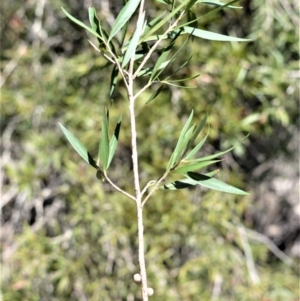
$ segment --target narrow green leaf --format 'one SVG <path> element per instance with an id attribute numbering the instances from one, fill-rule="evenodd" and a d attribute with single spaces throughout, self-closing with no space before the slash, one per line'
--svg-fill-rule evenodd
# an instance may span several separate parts
<path id="1" fill-rule="evenodd" d="M 188 188 L 193 186 L 196 184 L 191 184 L 184 182 L 186 180 L 181 180 L 183 181 L 175 181 L 168 184 L 166 184 L 162 186 L 159 187 L 162 188 L 166 190 L 175 190 Z"/>
<path id="2" fill-rule="evenodd" d="M 228 7 L 232 4 L 240 0 L 233 0 L 229 2 L 220 6 L 218 6 L 214 9 L 208 12 L 203 14 L 195 20 L 191 21 L 189 21 L 186 23 L 178 25 L 177 28 L 181 28 L 185 26 L 190 25 L 194 22 L 204 18 L 208 19 L 207 18 L 208 16 L 214 14 L 219 11 L 224 9 L 224 8 Z M 194 27 L 193 25 L 192 27 Z"/>
<path id="3" fill-rule="evenodd" d="M 99 162 L 100 160 L 103 170 L 105 171 L 107 170 L 109 154 L 109 146 L 108 127 L 108 115 L 106 111 L 104 109 L 102 123 L 102 127 L 101 140 L 99 144 L 98 159 Z"/>
<path id="4" fill-rule="evenodd" d="M 184 138 L 187 132 L 190 125 L 191 121 L 193 117 L 193 109 L 180 134 L 177 144 L 172 154 L 167 166 L 167 170 L 170 170 L 174 165 L 178 159 L 179 157 L 178 153 L 179 154 L 178 150 L 180 149 L 183 144 Z"/>
<path id="5" fill-rule="evenodd" d="M 191 159 L 202 147 L 206 140 L 208 136 L 208 133 L 192 150 L 184 159 L 187 160 Z"/>
<path id="6" fill-rule="evenodd" d="M 148 33 L 148 31 L 161 21 L 163 17 L 166 13 L 165 10 L 164 12 L 160 14 L 160 15 L 156 17 L 147 24 L 144 34 L 145 32 L 145 34 Z"/>
<path id="7" fill-rule="evenodd" d="M 189 11 L 192 7 L 197 1 L 198 0 L 191 0 L 188 4 L 186 8 L 186 11 Z"/>
<path id="8" fill-rule="evenodd" d="M 149 68 L 144 69 L 139 72 L 137 76 L 139 77 L 144 76 L 145 76 L 149 75 L 153 73 L 153 67 L 149 67 Z M 170 61 L 169 60 L 164 62 L 163 62 L 159 68 L 159 69 L 163 69 L 168 65 Z"/>
<path id="9" fill-rule="evenodd" d="M 207 119 L 207 114 L 202 120 L 196 129 L 187 146 L 186 151 L 183 155 L 184 157 L 186 153 L 190 148 L 191 148 L 194 142 L 198 136 L 199 134 L 202 130 L 205 124 Z"/>
<path id="10" fill-rule="evenodd" d="M 226 4 L 220 1 L 208 0 L 198 0 L 197 3 L 201 3 L 213 5 L 218 6 L 223 6 Z M 238 9 L 242 9 L 242 7 L 240 6 L 235 6 L 229 5 L 226 7 L 231 8 Z M 235 0 L 237 1 L 233 1 L 236 2 L 240 0 Z"/>
<path id="11" fill-rule="evenodd" d="M 138 20 L 136 29 L 131 39 L 127 49 L 124 56 L 122 63 L 122 68 L 124 68 L 130 60 L 135 54 L 139 39 L 142 33 L 144 25 L 145 12 L 143 12 L 143 13 Z"/>
<path id="12" fill-rule="evenodd" d="M 231 147 L 231 148 L 221 152 L 211 155 L 200 158 L 198 158 L 192 161 L 197 161 L 197 162 L 209 160 L 220 157 L 221 156 L 229 152 L 235 148 L 235 146 Z"/>
<path id="13" fill-rule="evenodd" d="M 196 78 L 200 76 L 200 74 L 195 74 L 197 75 L 194 75 L 190 77 L 180 79 L 176 80 L 168 80 L 169 83 L 183 82 Z M 163 80 L 166 81 L 166 79 Z"/>
<path id="14" fill-rule="evenodd" d="M 119 118 L 113 134 L 109 143 L 109 156 L 108 161 L 107 168 L 109 167 L 111 162 L 113 158 L 117 147 L 119 136 L 120 131 L 121 127 L 122 117 L 121 115 Z"/>
<path id="15" fill-rule="evenodd" d="M 146 102 L 146 104 L 147 104 L 156 98 L 160 93 L 163 89 L 163 85 L 162 84 L 159 88 L 154 91 L 154 92 Z"/>
<path id="16" fill-rule="evenodd" d="M 168 62 L 167 66 L 164 69 L 169 65 L 174 62 L 177 56 L 185 46 L 187 42 L 189 39 L 189 37 L 188 37 L 171 58 Z M 176 34 L 174 38 L 173 39 L 173 44 L 180 35 L 181 33 L 181 30 L 179 30 Z M 169 76 L 163 81 L 170 85 L 175 85 L 170 82 L 172 81 L 166 81 L 170 76 Z M 175 74 L 177 72 L 182 68 L 185 63 L 177 69 L 171 76 Z M 160 70 L 162 71 L 156 73 L 155 77 L 157 77 L 161 74 L 163 70 Z M 186 63 L 192 58 L 190 56 L 190 58 Z"/>
<path id="17" fill-rule="evenodd" d="M 161 68 L 160 68 L 162 64 L 163 63 L 167 60 L 166 59 L 170 52 L 171 48 L 165 50 L 160 56 L 156 62 L 152 71 L 151 74 L 149 81 L 150 82 L 154 80 L 158 77 L 157 72 L 160 69 L 158 68 L 163 69 Z M 167 66 L 166 63 L 165 65 Z"/>
<path id="18" fill-rule="evenodd" d="M 204 175 L 192 172 L 188 172 L 188 178 L 172 182 L 172 183 L 167 184 L 160 187 L 161 188 L 169 190 L 174 190 L 188 188 L 197 184 L 204 187 L 211 189 L 228 193 L 236 194 L 241 195 L 249 195 L 248 193 L 235 187 L 234 187 L 214 178 Z"/>
<path id="19" fill-rule="evenodd" d="M 176 8 L 170 13 L 162 20 L 158 23 L 146 33 L 144 35 L 141 40 L 141 42 L 147 41 L 147 38 L 150 36 L 159 29 L 178 13 L 182 8 L 186 6 L 189 1 L 190 3 L 190 0 L 185 0 Z"/>
<path id="20" fill-rule="evenodd" d="M 192 57 L 192 54 L 189 59 L 186 61 L 180 66 L 170 75 L 164 79 L 164 81 L 175 82 L 186 81 L 186 80 L 198 77 L 200 75 L 193 76 L 189 78 L 185 78 L 176 80 L 168 80 L 177 73 L 184 67 L 189 63 Z"/>
<path id="21" fill-rule="evenodd" d="M 79 155 L 88 163 L 95 168 L 98 169 L 96 163 L 91 156 L 84 145 L 69 131 L 60 123 L 58 123 L 63 133 L 66 137 L 72 146 Z"/>
<path id="22" fill-rule="evenodd" d="M 110 48 L 113 53 L 116 54 L 115 48 L 112 42 L 108 43 L 108 36 L 106 32 L 102 27 L 99 19 L 97 16 L 95 8 L 91 7 L 89 9 L 89 19 L 92 29 L 96 31 L 99 36 L 101 36 L 101 40 L 100 38 L 97 38 L 100 45 L 100 49 L 103 50 L 107 48 L 107 47 L 108 44 Z M 107 44 L 105 46 L 104 40 L 106 43 Z"/>
<path id="23" fill-rule="evenodd" d="M 219 171 L 219 169 L 218 169 L 216 170 L 215 170 L 211 172 L 204 174 L 209 177 L 214 177 Z"/>
<path id="24" fill-rule="evenodd" d="M 196 163 L 188 164 L 182 166 L 180 165 L 181 166 L 177 168 L 172 172 L 179 173 L 183 173 L 191 171 L 194 171 L 202 168 L 213 164 L 221 161 L 219 160 L 212 160 L 208 161 L 205 161 Z"/>
<path id="25" fill-rule="evenodd" d="M 122 48 L 125 41 L 125 39 L 127 32 L 129 24 L 129 22 L 126 22 L 124 26 L 122 27 L 121 38 L 120 44 L 120 48 Z M 123 48 L 121 52 L 123 53 L 125 52 L 125 48 L 123 51 Z"/>
<path id="26" fill-rule="evenodd" d="M 191 27 L 198 28 L 198 23 L 196 14 L 191 10 L 190 9 L 187 13 L 187 19 L 189 22 L 189 24 Z"/>
<path id="27" fill-rule="evenodd" d="M 116 88 L 118 82 L 118 78 L 119 70 L 117 66 L 115 65 L 113 68 L 111 75 L 110 84 L 110 89 L 109 94 L 111 103 L 113 102 Z"/>
<path id="28" fill-rule="evenodd" d="M 73 21 L 75 23 L 81 27 L 85 29 L 94 35 L 98 38 L 102 40 L 102 37 L 93 29 L 89 27 L 82 22 L 77 19 L 71 15 L 62 7 L 63 12 L 65 13 L 67 17 Z"/>
<path id="29" fill-rule="evenodd" d="M 177 33 L 179 34 L 176 34 L 168 46 L 168 47 L 165 48 L 163 52 L 160 56 L 155 65 L 149 81 L 151 82 L 151 81 L 155 80 L 168 65 L 171 61 L 172 60 L 167 61 L 170 62 L 163 68 L 161 67 L 163 63 L 165 63 L 168 56 L 175 43 L 175 42 L 179 36 L 180 32 Z M 160 70 L 160 72 L 156 72 L 159 70 Z"/>
<path id="30" fill-rule="evenodd" d="M 183 154 L 187 146 L 189 140 L 193 132 L 194 124 L 187 132 L 183 138 L 179 140 L 174 151 L 173 152 L 171 157 L 171 161 L 172 163 L 170 168 L 179 164 L 183 156 Z"/>
<path id="31" fill-rule="evenodd" d="M 109 41 L 113 38 L 126 23 L 131 17 L 134 13 L 139 5 L 140 1 L 141 0 L 129 0 L 126 4 L 122 9 L 117 17 L 113 26 L 110 34 L 108 40 Z"/>
<path id="32" fill-rule="evenodd" d="M 160 0 L 156 0 L 157 2 L 168 5 L 171 4 L 170 1 Z"/>
<path id="33" fill-rule="evenodd" d="M 243 195 L 249 195 L 248 193 L 244 191 L 234 187 L 214 178 L 204 175 L 192 172 L 188 172 L 187 174 L 189 178 L 190 178 L 195 181 L 200 185 L 211 189 L 228 193 Z"/>
<path id="34" fill-rule="evenodd" d="M 185 26 L 184 29 L 185 32 L 193 35 L 194 36 L 204 39 L 216 41 L 222 41 L 239 42 L 252 41 L 249 39 L 245 39 L 228 36 L 203 30 L 200 29 L 187 26 Z"/>
<path id="35" fill-rule="evenodd" d="M 196 86 L 184 86 L 175 84 L 169 81 L 162 80 L 161 83 L 163 83 L 171 86 L 178 87 L 184 89 L 194 89 L 198 87 Z"/>

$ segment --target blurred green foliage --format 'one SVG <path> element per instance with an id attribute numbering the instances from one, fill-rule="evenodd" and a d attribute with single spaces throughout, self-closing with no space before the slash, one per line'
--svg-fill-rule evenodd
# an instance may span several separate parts
<path id="1" fill-rule="evenodd" d="M 87 8 L 91 5 L 99 9 L 100 1 L 77 2 L 56 0 L 49 2 L 18 1 L 2 3 L 1 20 L 2 49 L 1 54 L 1 114 L 3 185 L 3 195 L 7 197 L 2 205 L 2 297 L 5 301 L 16 300 L 138 300 L 139 288 L 131 278 L 137 271 L 137 234 L 134 203 L 113 191 L 109 185 L 98 181 L 94 171 L 68 146 L 57 125 L 58 121 L 63 122 L 96 155 L 99 140 L 103 107 L 108 104 L 109 72 L 102 70 L 104 62 L 87 42 L 87 35 L 63 16 L 60 8 L 61 4 L 79 18 L 87 22 Z M 161 175 L 161 167 L 166 165 L 182 126 L 192 108 L 200 120 L 205 113 L 209 114 L 209 143 L 204 153 L 230 147 L 250 132 L 252 137 L 232 155 L 227 155 L 221 165 L 220 178 L 250 192 L 256 189 L 247 185 L 250 174 L 242 174 L 238 162 L 247 162 L 246 151 L 261 134 L 269 138 L 278 127 L 285 133 L 293 134 L 298 125 L 299 67 L 298 39 L 299 35 L 297 2 L 274 0 L 264 3 L 254 0 L 242 2 L 244 9 L 222 11 L 200 22 L 199 26 L 216 32 L 254 38 L 252 43 L 231 44 L 194 40 L 182 56 L 182 60 L 194 55 L 184 75 L 201 74 L 189 84 L 197 85 L 197 89 L 166 88 L 154 102 L 145 106 L 149 91 L 137 103 L 137 123 L 142 183 Z M 146 258 L 150 284 L 156 290 L 152 300 L 288 300 L 296 301 L 299 291 L 297 273 L 295 269 L 279 261 L 269 261 L 267 246 L 249 240 L 259 280 L 254 284 L 250 277 L 245 254 L 237 227 L 242 224 L 250 228 L 251 224 L 246 217 L 252 200 L 197 188 L 189 191 L 170 192 L 160 191 L 148 202 L 145 211 Z M 132 192 L 132 181 L 129 124 L 125 91 L 121 86 L 117 92 L 114 105 L 111 109 L 111 119 L 116 121 L 119 115 L 124 115 L 118 149 L 109 175 L 122 188 Z M 148 12 L 152 17 L 157 15 L 161 7 L 157 4 Z M 199 5 L 199 14 L 208 8 Z"/>

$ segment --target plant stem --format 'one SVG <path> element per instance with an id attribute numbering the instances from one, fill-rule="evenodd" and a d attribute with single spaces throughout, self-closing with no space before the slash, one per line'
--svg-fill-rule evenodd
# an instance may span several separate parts
<path id="1" fill-rule="evenodd" d="M 142 197 L 140 188 L 140 184 L 138 166 L 137 140 L 136 124 L 135 115 L 135 110 L 134 106 L 135 100 L 133 93 L 133 85 L 132 72 L 129 72 L 128 81 L 128 89 L 129 107 L 131 130 L 132 158 L 133 166 L 134 182 L 136 201 L 137 211 L 138 233 L 138 246 L 139 262 L 141 281 L 142 301 L 148 301 L 148 293 L 146 267 L 145 262 L 144 249 L 143 214 L 142 201 Z"/>
<path id="2" fill-rule="evenodd" d="M 143 209 L 141 205 L 141 198 L 140 198 L 138 199 L 137 200 L 137 214 L 138 230 L 138 234 L 139 254 L 139 264 L 140 270 L 141 282 L 142 300 L 144 301 L 148 301 L 148 295 L 147 278 L 145 261 L 144 248 L 144 236 L 143 215 Z"/>

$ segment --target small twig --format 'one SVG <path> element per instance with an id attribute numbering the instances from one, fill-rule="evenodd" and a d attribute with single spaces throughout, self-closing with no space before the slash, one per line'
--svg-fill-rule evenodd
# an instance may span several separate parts
<path id="1" fill-rule="evenodd" d="M 244 227 L 242 226 L 238 226 L 237 229 L 239 233 L 241 240 L 242 246 L 244 250 L 244 253 L 246 258 L 246 262 L 249 273 L 249 275 L 253 284 L 256 284 L 260 282 L 260 280 L 259 276 L 255 267 L 254 260 L 253 258 L 251 249 L 248 241 L 247 234 Z"/>
<path id="2" fill-rule="evenodd" d="M 146 63 L 150 58 L 152 54 L 164 38 L 165 36 L 177 26 L 178 22 L 182 17 L 184 13 L 185 12 L 182 12 L 175 21 L 161 36 L 150 49 L 146 56 L 145 56 L 143 60 L 136 71 L 135 72 L 133 76 L 133 79 L 135 79 Z"/>
<path id="3" fill-rule="evenodd" d="M 264 235 L 253 230 L 247 229 L 246 230 L 248 237 L 260 242 L 266 245 L 272 253 L 286 264 L 290 266 L 292 266 L 294 262 L 293 259 L 288 256 L 277 247 L 269 238 Z"/>
<path id="4" fill-rule="evenodd" d="M 111 181 L 111 179 L 105 174 L 103 174 L 103 175 L 107 181 L 108 181 L 110 185 L 118 191 L 126 196 L 136 202 L 136 198 L 132 195 L 123 190 Z"/>
<path id="5" fill-rule="evenodd" d="M 143 196 L 149 187 L 155 183 L 156 182 L 152 180 L 148 182 L 141 192 L 141 196 Z"/>
<path id="6" fill-rule="evenodd" d="M 161 183 L 165 180 L 169 173 L 169 171 L 166 171 L 163 176 L 158 179 L 158 181 L 157 181 L 152 189 L 146 197 L 142 203 L 142 206 L 143 208 L 145 204 L 155 191 Z"/>

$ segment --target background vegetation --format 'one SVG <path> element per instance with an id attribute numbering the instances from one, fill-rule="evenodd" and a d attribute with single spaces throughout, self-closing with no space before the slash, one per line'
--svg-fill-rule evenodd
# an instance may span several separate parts
<path id="1" fill-rule="evenodd" d="M 297 1 L 274 0 L 268 1 L 249 0 L 240 2 L 244 9 L 222 11 L 200 22 L 199 27 L 221 33 L 253 38 L 253 42 L 233 44 L 195 40 L 182 56 L 182 61 L 193 54 L 191 63 L 185 71 L 186 75 L 200 73 L 199 77 L 188 84 L 196 85 L 197 89 L 166 88 L 154 102 L 145 106 L 145 100 L 138 103 L 138 133 L 142 180 L 145 182 L 161 174 L 160 166 L 165 165 L 182 125 L 193 107 L 199 120 L 208 112 L 209 140 L 204 153 L 227 148 L 250 132 L 250 139 L 221 161 L 219 178 L 252 193 L 248 198 L 199 189 L 179 192 L 160 192 L 147 204 L 145 226 L 149 283 L 156 290 L 152 300 L 297 300 L 299 296 L 298 264 L 300 247 L 299 228 L 299 85 L 299 5 Z M 135 205 L 120 195 L 115 193 L 108 184 L 99 184 L 92 169 L 68 146 L 57 125 L 57 121 L 64 122 L 89 149 L 97 150 L 97 141 L 93 141 L 95 133 L 100 132 L 102 111 L 108 100 L 109 72 L 102 70 L 104 61 L 87 42 L 87 34 L 64 16 L 60 7 L 64 6 L 69 12 L 87 23 L 87 10 L 90 5 L 96 7 L 102 17 L 113 23 L 115 13 L 120 9 L 120 1 L 17 1 L 1 3 L 1 141 L 1 237 L 2 265 L 1 276 L 3 300 L 139 300 L 139 287 L 131 279 L 137 268 Z M 131 161 L 127 105 L 124 99 L 125 90 L 120 86 L 111 111 L 111 120 L 123 113 L 123 122 L 117 153 L 110 176 L 121 187 L 131 191 Z M 158 2 L 149 1 L 148 16 L 155 17 L 162 8 Z M 199 14 L 209 8 L 199 4 Z"/>

